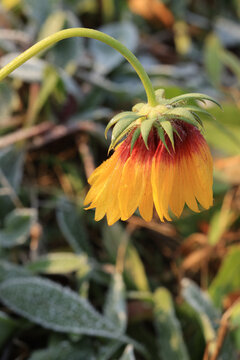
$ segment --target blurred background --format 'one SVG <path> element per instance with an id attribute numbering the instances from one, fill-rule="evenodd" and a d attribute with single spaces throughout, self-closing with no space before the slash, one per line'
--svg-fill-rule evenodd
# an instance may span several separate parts
<path id="1" fill-rule="evenodd" d="M 222 104 L 223 110 L 206 103 L 216 120 L 203 117 L 206 138 L 214 158 L 214 207 L 197 215 L 186 208 L 182 217 L 170 223 L 161 223 L 156 215 L 150 223 L 145 222 L 136 214 L 125 223 L 120 222 L 108 228 L 105 220 L 94 222 L 94 211 L 83 211 L 83 200 L 88 189 L 87 180 L 93 169 L 106 159 L 109 140 L 104 140 L 104 128 L 111 117 L 120 111 L 129 110 L 135 103 L 146 100 L 143 88 L 135 72 L 119 53 L 97 41 L 77 38 L 65 40 L 26 63 L 0 83 L 0 341 L 0 360 L 7 360 L 132 360 L 136 359 L 163 360 L 240 360 L 240 188 L 240 4 L 239 0 L 30 0 L 0 0 L 0 63 L 1 67 L 37 41 L 61 29 L 72 27 L 89 27 L 100 30 L 117 38 L 138 56 L 151 78 L 155 88 L 164 87 L 167 98 L 187 92 L 201 92 L 212 96 Z"/>

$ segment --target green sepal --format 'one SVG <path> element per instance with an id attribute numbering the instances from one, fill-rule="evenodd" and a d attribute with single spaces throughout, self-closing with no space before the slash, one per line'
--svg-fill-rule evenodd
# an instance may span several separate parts
<path id="1" fill-rule="evenodd" d="M 137 125 L 133 122 L 131 123 L 121 132 L 119 134 L 116 138 L 112 139 L 108 152 L 116 147 L 116 146 L 121 139 L 132 129 Z"/>
<path id="2" fill-rule="evenodd" d="M 160 88 L 161 89 L 157 89 L 155 92 L 156 99 L 159 105 L 163 105 L 168 104 L 168 99 L 165 98 L 165 90 Z"/>
<path id="3" fill-rule="evenodd" d="M 131 154 L 134 146 L 141 133 L 140 127 L 138 127 L 134 132 L 132 137 L 131 144 L 130 154 Z"/>
<path id="4" fill-rule="evenodd" d="M 137 103 L 139 104 L 135 104 L 132 109 L 133 112 L 137 112 L 141 110 L 142 107 L 146 105 L 145 103 Z"/>
<path id="5" fill-rule="evenodd" d="M 179 133 L 176 128 L 173 127 L 173 132 L 176 133 L 177 137 L 178 136 L 181 141 L 182 139 Z"/>
<path id="6" fill-rule="evenodd" d="M 155 125 L 156 130 L 157 128 L 158 135 L 160 139 L 164 145 L 169 154 L 171 154 L 169 149 L 166 143 L 165 139 L 165 135 L 164 131 L 162 127 L 158 125 Z"/>
<path id="7" fill-rule="evenodd" d="M 171 142 L 173 149 L 175 149 L 174 144 L 173 128 L 171 122 L 169 121 L 162 121 L 160 124 L 168 136 Z"/>
<path id="8" fill-rule="evenodd" d="M 126 119 L 133 119 L 133 121 L 137 119 L 139 116 L 130 111 L 126 112 L 122 112 L 114 116 L 109 122 L 106 127 L 105 132 L 105 138 L 107 138 L 107 133 L 110 128 L 115 125 L 118 121 Z"/>
<path id="9" fill-rule="evenodd" d="M 127 117 L 118 121 L 114 127 L 112 133 L 112 142 L 114 142 L 128 126 L 134 122 L 135 122 L 136 119 L 131 117 Z"/>
<path id="10" fill-rule="evenodd" d="M 180 95 L 168 100 L 168 104 L 172 105 L 173 104 L 180 102 L 183 102 L 191 100 L 199 100 L 203 102 L 206 102 L 203 100 L 207 100 L 210 101 L 214 103 L 222 109 L 221 105 L 213 98 L 205 94 L 199 93 L 190 93 L 186 94 Z"/>
<path id="11" fill-rule="evenodd" d="M 193 112 L 192 113 L 193 115 L 196 120 L 201 126 L 203 129 L 204 127 L 202 121 L 200 117 L 197 113 Z"/>
<path id="12" fill-rule="evenodd" d="M 148 137 L 154 123 L 157 119 L 158 118 L 151 118 L 153 119 L 149 119 L 142 121 L 141 126 L 141 131 L 142 137 L 144 141 L 146 147 L 148 150 Z"/>
<path id="13" fill-rule="evenodd" d="M 165 112 L 161 118 L 159 119 L 161 123 L 161 119 L 168 118 L 170 117 L 171 118 L 175 117 L 181 120 L 189 123 L 197 127 L 199 126 L 199 124 L 198 122 L 190 111 L 186 110 L 186 108 L 180 107 L 176 107 Z"/>
<path id="14" fill-rule="evenodd" d="M 159 90 L 158 88 L 155 92 L 156 99 L 158 103 L 161 103 L 162 100 L 166 100 L 165 95 L 165 90 L 161 88 Z"/>
<path id="15" fill-rule="evenodd" d="M 203 113 L 203 114 L 211 117 L 214 118 L 214 116 L 206 110 L 198 106 L 191 105 L 187 105 L 187 106 L 182 107 L 191 112 L 198 112 Z"/>
<path id="16" fill-rule="evenodd" d="M 192 105 L 186 107 L 183 107 L 192 113 L 197 121 L 198 121 L 201 126 L 203 127 L 203 125 L 202 121 L 200 117 L 197 113 L 198 112 L 199 112 L 205 115 L 210 117 L 214 120 L 215 120 L 214 116 L 210 113 L 204 109 L 200 107 Z"/>

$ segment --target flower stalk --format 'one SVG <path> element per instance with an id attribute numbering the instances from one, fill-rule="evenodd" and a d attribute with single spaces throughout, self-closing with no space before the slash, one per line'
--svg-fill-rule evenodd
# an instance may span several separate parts
<path id="1" fill-rule="evenodd" d="M 131 51 L 120 42 L 112 37 L 106 34 L 96 30 L 85 28 L 70 28 L 55 33 L 51 35 L 40 41 L 15 58 L 0 70 L 0 81 L 4 79 L 8 75 L 17 68 L 34 56 L 52 46 L 56 43 L 62 40 L 73 37 L 82 37 L 91 38 L 102 42 L 110 46 L 122 54 L 126 59 L 130 63 L 137 73 L 145 89 L 149 105 L 153 107 L 157 105 L 156 97 L 154 91 L 152 84 L 146 72 L 143 67 L 139 61 Z"/>

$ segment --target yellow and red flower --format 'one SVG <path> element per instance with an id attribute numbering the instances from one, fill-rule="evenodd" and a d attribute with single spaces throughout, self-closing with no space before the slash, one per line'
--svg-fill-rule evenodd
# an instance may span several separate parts
<path id="1" fill-rule="evenodd" d="M 88 180 L 91 187 L 85 199 L 85 205 L 89 205 L 87 209 L 96 208 L 95 215 L 96 222 L 106 215 L 108 224 L 111 225 L 120 219 L 126 220 L 138 209 L 143 219 L 151 222 L 154 205 L 161 221 L 171 220 L 173 215 L 179 217 L 183 210 L 185 203 L 192 211 L 199 212 L 199 203 L 204 209 L 208 209 L 213 203 L 212 187 L 213 169 L 212 159 L 208 145 L 194 121 L 190 121 L 191 116 L 187 117 L 185 108 L 185 121 L 180 107 L 173 107 L 169 108 L 165 105 L 159 105 L 156 117 L 156 109 L 147 109 L 145 105 L 135 107 L 135 112 L 123 114 L 119 122 L 123 125 L 113 128 L 113 148 L 122 136 L 127 136 L 116 148 L 112 156 L 97 168 Z M 169 111 L 173 113 L 171 119 L 166 121 Z M 113 118 L 111 125 L 117 123 Z M 191 109 L 197 110 L 192 105 Z M 144 120 L 149 123 L 143 124 Z M 178 115 L 176 109 L 180 110 Z"/>

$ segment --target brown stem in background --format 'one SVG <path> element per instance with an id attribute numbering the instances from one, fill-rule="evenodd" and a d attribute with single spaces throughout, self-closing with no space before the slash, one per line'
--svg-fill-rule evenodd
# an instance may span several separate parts
<path id="1" fill-rule="evenodd" d="M 49 130 L 53 127 L 53 124 L 52 124 L 48 122 L 44 122 L 40 124 L 29 128 L 21 129 L 10 134 L 5 136 L 1 137 L 0 142 L 0 149 L 16 143 L 33 137 L 41 134 Z"/>
<path id="2" fill-rule="evenodd" d="M 240 299 L 238 298 L 232 305 L 223 315 L 221 319 L 220 324 L 218 331 L 216 343 L 216 347 L 214 352 L 210 358 L 210 360 L 217 360 L 220 353 L 229 329 L 229 318 L 231 315 L 234 308 L 239 301 L 240 303 Z"/>
<path id="3" fill-rule="evenodd" d="M 88 136 L 88 135 L 83 133 L 78 136 L 77 136 L 76 140 L 78 148 L 79 153 L 83 162 L 84 167 L 86 176 L 87 178 L 88 179 L 94 170 L 95 168 L 93 156 L 90 149 L 88 142 L 89 137 Z"/>

